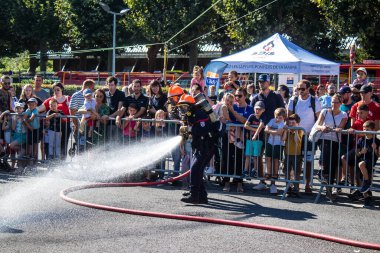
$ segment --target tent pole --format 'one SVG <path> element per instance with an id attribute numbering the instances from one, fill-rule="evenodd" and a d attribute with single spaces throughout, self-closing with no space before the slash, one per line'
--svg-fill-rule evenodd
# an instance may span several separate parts
<path id="1" fill-rule="evenodd" d="M 337 78 L 337 90 L 341 89 L 340 88 L 340 77 L 338 73 Z"/>

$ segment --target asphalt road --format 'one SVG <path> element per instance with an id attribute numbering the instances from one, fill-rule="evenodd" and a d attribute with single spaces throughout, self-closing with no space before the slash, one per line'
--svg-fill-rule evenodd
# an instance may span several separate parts
<path id="1" fill-rule="evenodd" d="M 289 234 L 260 230 L 203 223 L 128 215 L 80 207 L 63 201 L 58 195 L 61 190 L 68 187 L 87 183 L 65 179 L 53 175 L 39 177 L 33 176 L 29 177 L 0 174 L 0 252 L 161 252 L 320 252 L 371 252 L 373 251 Z M 272 196 L 267 192 L 256 192 L 249 190 L 254 184 L 250 183 L 244 185 L 247 191 L 243 194 L 234 193 L 235 188 L 229 193 L 223 193 L 220 187 L 215 184 L 209 186 L 209 205 L 188 205 L 179 201 L 183 189 L 169 185 L 154 187 L 110 188 L 84 190 L 70 194 L 71 197 L 100 204 L 150 211 L 217 218 L 280 226 L 326 234 L 355 240 L 371 242 L 380 244 L 379 194 L 376 193 L 376 207 L 372 209 L 362 209 L 362 203 L 353 203 L 345 196 L 339 197 L 337 203 L 330 203 L 323 198 L 319 204 L 313 204 L 314 197 L 303 196 L 299 199 L 289 198 L 281 201 L 279 196 Z"/>

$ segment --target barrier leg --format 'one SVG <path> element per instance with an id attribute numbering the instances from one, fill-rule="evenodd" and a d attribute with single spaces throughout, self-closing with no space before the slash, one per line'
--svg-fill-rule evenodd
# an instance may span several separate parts
<path id="1" fill-rule="evenodd" d="M 314 204 L 318 204 L 320 200 L 321 195 L 324 187 L 324 185 L 321 185 L 318 193 L 315 199 Z"/>
<path id="2" fill-rule="evenodd" d="M 284 200 L 288 191 L 290 187 L 290 183 L 288 181 L 286 184 L 286 188 L 285 188 L 283 193 L 281 197 L 281 200 Z"/>

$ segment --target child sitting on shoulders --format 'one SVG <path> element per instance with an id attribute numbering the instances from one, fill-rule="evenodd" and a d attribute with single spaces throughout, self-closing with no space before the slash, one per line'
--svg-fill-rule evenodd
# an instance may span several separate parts
<path id="1" fill-rule="evenodd" d="M 93 120 L 90 119 L 92 114 L 93 115 L 98 115 L 96 111 L 96 102 L 94 98 L 91 89 L 86 88 L 83 92 L 83 95 L 85 99 L 83 106 L 87 113 L 82 115 L 81 121 L 80 122 L 80 126 L 79 130 L 80 134 L 84 134 L 85 132 L 86 124 L 89 128 L 87 134 L 88 138 L 92 138 L 93 128 L 94 130 L 94 125 Z"/>
<path id="2" fill-rule="evenodd" d="M 194 66 L 192 76 L 193 76 L 192 80 L 191 78 L 190 91 L 192 86 L 194 84 L 199 84 L 202 89 L 202 91 L 205 91 L 204 75 L 203 68 L 198 66 Z M 207 89 L 206 92 L 207 94 Z"/>

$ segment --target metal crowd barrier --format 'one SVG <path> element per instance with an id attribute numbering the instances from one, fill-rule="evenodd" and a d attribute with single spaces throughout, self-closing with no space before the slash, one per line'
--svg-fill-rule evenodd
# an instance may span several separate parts
<path id="1" fill-rule="evenodd" d="M 84 122 L 84 127 L 80 128 L 82 118 L 73 116 L 58 116 L 59 123 L 53 126 L 49 125 L 45 115 L 39 115 L 40 121 L 40 129 L 28 130 L 23 123 L 23 117 L 14 113 L 4 116 L 1 126 L 2 149 L 0 149 L 2 166 L 9 162 L 8 166 L 26 168 L 39 162 L 67 160 L 72 157 L 97 147 L 112 148 L 138 143 L 150 138 L 169 137 L 178 135 L 180 122 L 175 120 L 136 119 L 129 120 L 122 119 L 122 127 L 116 126 L 114 117 L 104 121 Z M 243 179 L 250 180 L 269 180 L 287 184 L 282 196 L 283 200 L 291 185 L 306 184 L 306 177 L 307 145 L 300 146 L 300 141 L 295 142 L 295 146 L 288 145 L 280 150 L 282 156 L 278 168 L 272 164 L 268 169 L 264 151 L 268 146 L 268 135 L 266 135 L 261 147 L 257 147 L 256 154 L 247 154 L 247 141 L 252 139 L 252 131 L 245 130 L 242 124 L 228 124 L 226 129 L 219 141 L 219 148 L 209 165 L 214 171 L 208 170 L 206 175 L 221 178 L 226 181 L 232 178 L 241 182 Z M 346 130 L 338 133 L 339 141 L 335 143 L 324 139 L 313 141 L 312 149 L 313 161 L 311 165 L 311 185 L 320 188 L 315 200 L 316 204 L 325 188 L 327 194 L 333 189 L 350 189 L 351 192 L 361 187 L 361 173 L 356 167 L 358 156 L 351 156 L 358 151 L 356 145 L 359 137 L 365 134 L 374 134 L 377 138 L 380 133 L 359 131 L 351 132 Z M 191 140 L 187 140 L 181 147 L 176 148 L 150 169 L 156 172 L 161 177 L 182 172 L 190 168 L 191 146 Z M 287 139 L 294 138 L 296 132 L 303 135 L 303 142 L 307 143 L 308 137 L 302 127 L 289 127 L 286 132 Z M 372 181 L 379 173 L 376 161 L 371 161 L 373 165 Z M 295 157 L 289 155 L 290 149 L 297 150 L 302 147 L 302 154 Z M 373 183 L 371 190 L 380 192 L 380 186 Z M 73 121 L 77 122 L 78 127 L 73 130 Z M 320 166 L 328 164 L 323 169 L 323 174 Z M 316 168 L 315 164 L 319 164 L 320 169 Z M 341 160 L 343 155 L 348 159 Z"/>
<path id="2" fill-rule="evenodd" d="M 24 116 L 13 113 L 4 117 L 4 123 L 2 123 L 1 132 L 3 141 L 2 163 L 3 169 L 20 168 L 21 171 L 35 167 L 37 163 L 50 165 L 63 160 L 68 161 L 75 156 L 88 151 L 94 148 L 101 147 L 107 149 L 134 144 L 138 142 L 142 142 L 146 139 L 177 136 L 180 122 L 173 120 L 133 119 L 129 121 L 123 117 L 121 127 L 116 126 L 115 122 L 115 118 L 109 118 L 103 121 L 82 121 L 81 117 L 61 115 L 55 118 L 58 122 L 52 126 L 49 125 L 50 121 L 46 119 L 46 115 L 42 114 L 38 116 L 40 124 L 39 129 L 29 130 L 24 123 Z M 179 147 L 168 153 L 168 155 L 157 164 L 153 170 L 159 173 L 161 177 L 168 174 L 179 174 L 181 166 L 181 156 Z M 134 126 L 128 130 L 124 128 L 129 124 Z M 77 123 L 75 128 L 73 122 Z"/>
<path id="3" fill-rule="evenodd" d="M 306 180 L 306 174 L 304 170 L 306 167 L 306 146 L 296 158 L 288 154 L 290 150 L 286 150 L 283 146 L 280 152 L 284 159 L 279 159 L 278 172 L 276 167 L 273 163 L 267 172 L 264 150 L 269 147 L 267 147 L 268 136 L 266 135 L 261 147 L 258 153 L 249 155 L 246 152 L 248 147 L 246 142 L 252 139 L 252 135 L 251 131 L 246 130 L 242 124 L 227 124 L 226 131 L 220 139 L 219 144 L 219 151 L 214 157 L 210 166 L 212 169 L 208 171 L 207 175 L 219 178 L 223 178 L 223 183 L 232 178 L 239 181 L 243 179 L 250 180 L 254 179 L 259 180 L 269 180 L 277 182 L 282 182 L 286 183 L 286 187 L 282 196 L 283 200 L 288 192 L 290 186 L 295 185 L 304 184 Z M 302 133 L 304 139 L 306 138 L 305 129 L 298 127 L 290 127 L 285 131 L 288 139 L 291 132 Z M 296 148 L 301 149 L 302 145 L 301 142 L 296 142 Z M 244 176 L 243 171 L 247 171 Z M 272 153 L 274 148 L 272 145 Z M 286 148 L 290 149 L 290 145 Z"/>
<path id="4" fill-rule="evenodd" d="M 316 163 L 312 163 L 312 167 L 313 175 L 317 175 L 312 185 L 319 187 L 319 190 L 314 203 L 318 203 L 324 189 L 328 198 L 332 198 L 333 201 L 336 196 L 331 196 L 334 189 L 337 194 L 341 194 L 343 189 L 350 189 L 350 196 L 361 188 L 362 176 L 358 166 L 359 158 L 356 154 L 359 152 L 357 145 L 360 138 L 365 138 L 362 140 L 367 141 L 363 134 L 372 134 L 377 139 L 380 133 L 376 131 L 359 131 L 349 132 L 348 130 L 344 130 L 339 133 L 336 133 L 339 142 L 332 142 L 322 138 L 317 141 L 313 140 L 313 154 L 317 155 L 314 160 L 318 160 L 319 169 L 315 167 Z M 371 191 L 380 191 L 380 185 L 374 183 L 374 178 L 379 176 L 380 171 L 377 163 L 374 159 L 374 149 L 371 154 L 368 154 L 372 160 L 370 161 L 371 165 L 372 173 L 370 173 L 370 179 L 372 183 Z"/>
<path id="5" fill-rule="evenodd" d="M 21 169 L 25 169 L 47 160 L 59 160 L 67 157 L 68 143 L 71 133 L 70 118 L 76 118 L 74 117 L 60 117 L 56 118 L 58 123 L 51 127 L 49 125 L 50 121 L 45 120 L 45 115 L 39 115 L 37 118 L 39 123 L 39 127 L 27 122 L 25 116 L 14 113 L 4 115 L 1 125 L 1 137 L 2 141 L 0 151 L 2 156 L 1 163 L 2 168 L 8 170 L 17 167 Z M 53 144 L 49 148 L 49 143 Z"/>
<path id="6" fill-rule="evenodd" d="M 78 131 L 74 131 L 72 139 L 72 147 L 69 153 L 72 156 L 77 155 L 100 146 L 109 149 L 122 146 L 126 146 L 138 143 L 141 143 L 149 139 L 160 138 L 167 138 L 177 136 L 179 132 L 180 121 L 174 120 L 137 119 L 130 119 L 122 118 L 120 126 L 116 125 L 115 118 L 109 118 L 104 121 L 96 121 L 85 125 L 83 132 Z M 176 175 L 180 173 L 181 163 L 180 147 L 176 147 L 170 152 L 159 162 L 148 169 L 157 173 L 159 178 L 171 175 Z M 77 118 L 80 125 L 81 118 Z"/>

